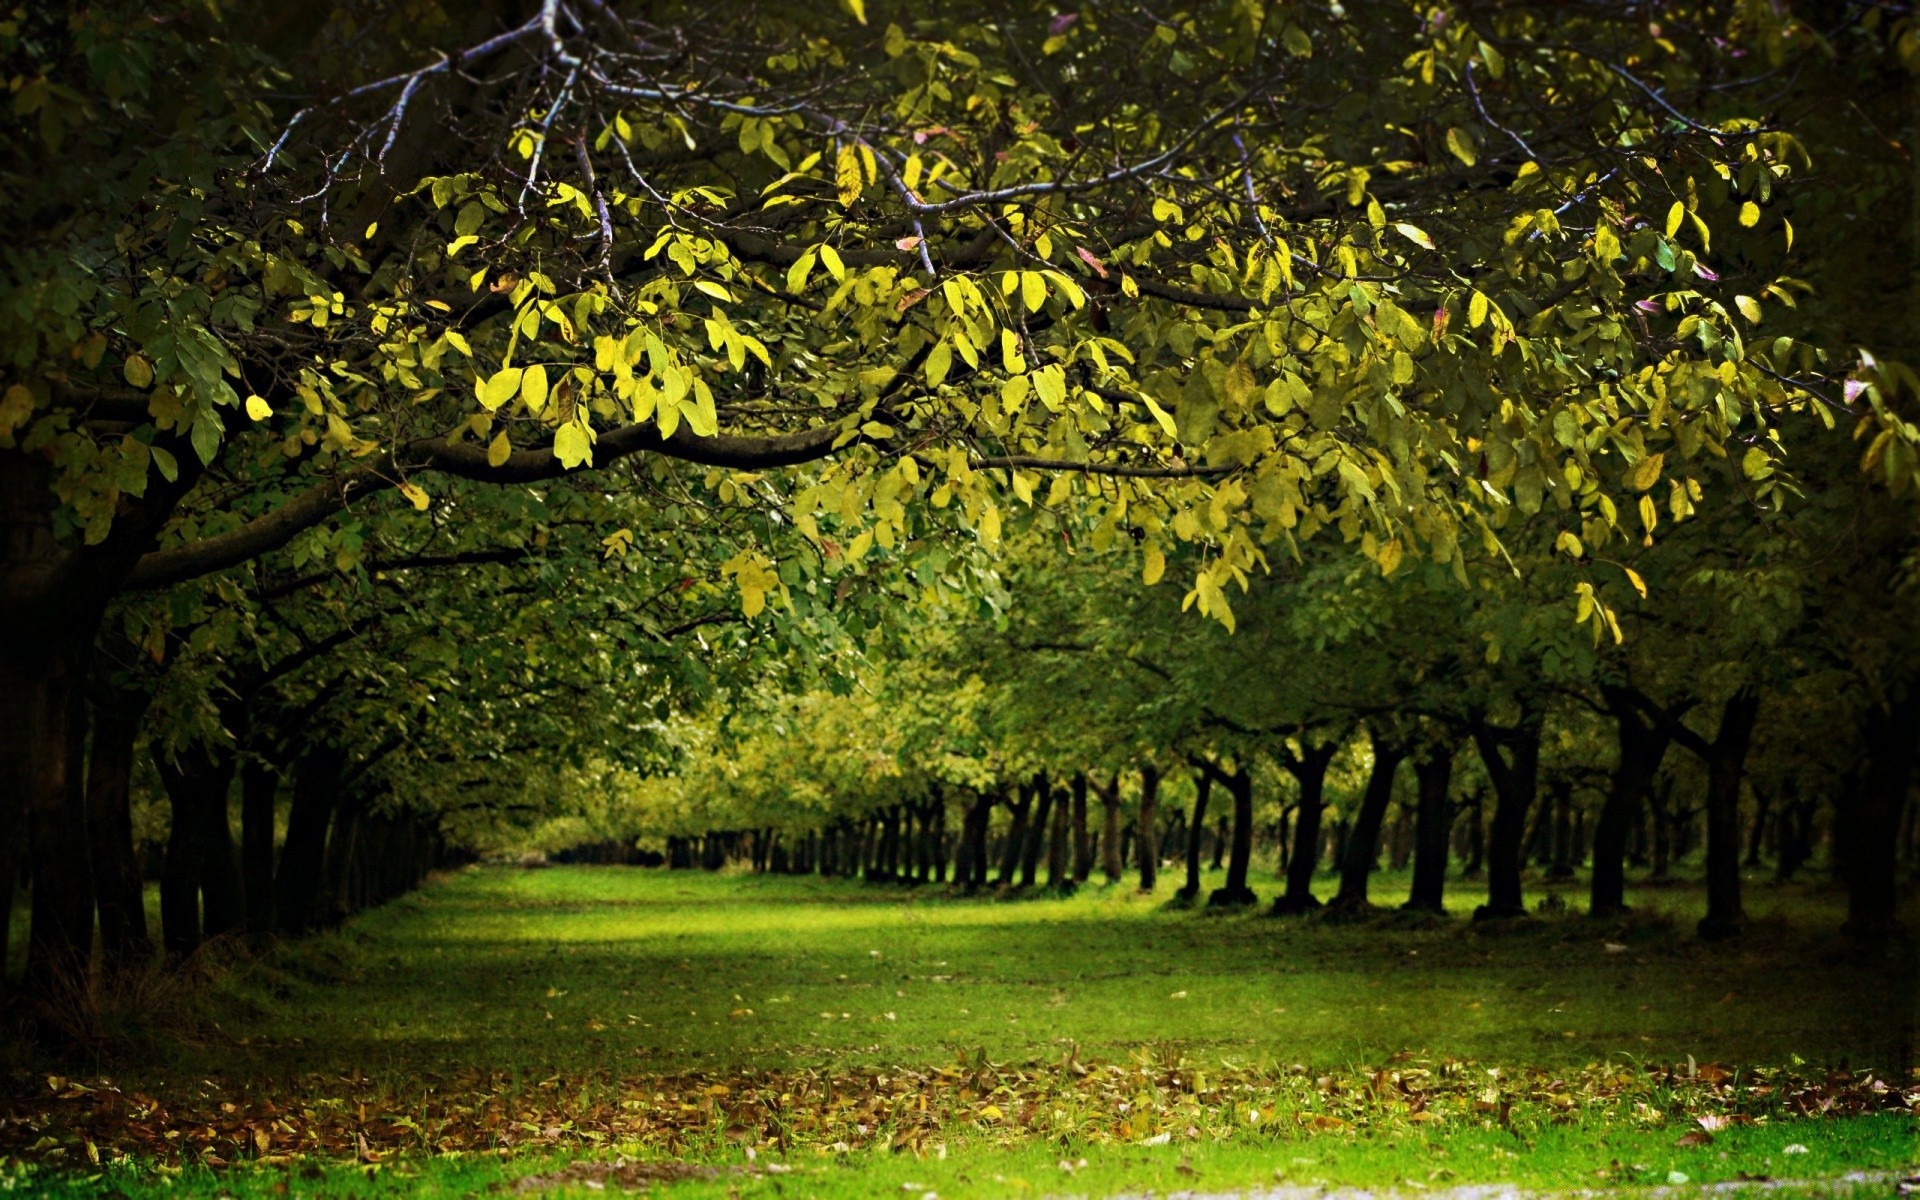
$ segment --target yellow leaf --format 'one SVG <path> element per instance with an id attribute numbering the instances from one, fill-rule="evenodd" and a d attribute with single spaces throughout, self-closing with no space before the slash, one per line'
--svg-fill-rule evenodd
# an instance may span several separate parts
<path id="1" fill-rule="evenodd" d="M 477 389 L 478 398 L 481 404 L 490 411 L 496 410 L 517 394 L 521 385 L 522 369 L 505 367 L 480 384 Z"/>
<path id="2" fill-rule="evenodd" d="M 992 1104 L 988 1104 L 980 1110 L 979 1115 L 982 1119 L 991 1120 L 997 1120 L 1002 1118 L 1004 1114 L 998 1106 Z"/>
<path id="3" fill-rule="evenodd" d="M 1381 545 L 1377 558 L 1382 574 L 1389 576 L 1395 572 L 1403 559 L 1404 551 L 1401 541 L 1396 537 Z"/>
<path id="4" fill-rule="evenodd" d="M 1751 323 L 1758 324 L 1762 318 L 1762 310 L 1760 304 L 1753 297 L 1746 295 L 1738 295 L 1735 299 L 1735 304 L 1740 313 Z"/>
<path id="5" fill-rule="evenodd" d="M 1445 136 L 1445 143 L 1449 151 L 1465 165 L 1471 167 L 1477 162 L 1477 152 L 1469 135 L 1459 127 L 1449 128 Z"/>
<path id="6" fill-rule="evenodd" d="M 867 21 L 865 10 L 865 0 L 846 0 L 849 11 L 860 25 L 865 25 Z"/>
<path id="7" fill-rule="evenodd" d="M 545 367 L 537 364 L 525 368 L 522 377 L 520 389 L 520 397 L 530 412 L 539 413 L 544 407 L 548 394 L 548 384 Z"/>
<path id="8" fill-rule="evenodd" d="M 1471 328 L 1477 328 L 1485 322 L 1488 314 L 1489 302 L 1487 297 L 1477 290 L 1471 293 L 1468 304 L 1469 324 Z"/>
<path id="9" fill-rule="evenodd" d="M 819 256 L 821 263 L 825 265 L 836 281 L 845 280 L 846 270 L 842 258 L 833 246 L 822 244 L 819 249 Z"/>
<path id="10" fill-rule="evenodd" d="M 123 376 L 128 384 L 136 388 L 145 388 L 153 382 L 154 375 L 152 365 L 141 355 L 132 355 L 123 364 Z"/>
<path id="11" fill-rule="evenodd" d="M 1038 312 L 1044 306 L 1048 293 L 1044 278 L 1039 272 L 1023 272 L 1021 282 L 1023 299 L 1029 312 Z"/>
<path id="12" fill-rule="evenodd" d="M 1671 206 L 1667 215 L 1664 228 L 1665 236 L 1670 238 L 1676 235 L 1686 216 L 1686 208 L 1684 202 L 1676 200 Z"/>
<path id="13" fill-rule="evenodd" d="M 1631 568 L 1622 567 L 1630 583 L 1635 589 L 1641 598 L 1645 599 L 1648 595 L 1648 590 L 1644 580 L 1640 574 Z"/>
<path id="14" fill-rule="evenodd" d="M 1659 479 L 1664 465 L 1664 453 L 1654 453 L 1643 457 L 1629 469 L 1626 481 L 1629 487 L 1638 492 L 1645 492 L 1652 488 Z"/>
<path id="15" fill-rule="evenodd" d="M 1172 415 L 1155 402 L 1151 397 L 1142 397 L 1149 412 L 1169 439 L 1177 439 L 1178 435 L 1177 425 Z"/>
<path id="16" fill-rule="evenodd" d="M 428 494 L 421 488 L 409 482 L 399 485 L 399 491 L 413 506 L 417 510 L 423 511 L 428 508 L 430 501 Z"/>
<path id="17" fill-rule="evenodd" d="M 1001 343 L 1004 369 L 1010 374 L 1023 373 L 1026 369 L 1026 362 L 1020 349 L 1019 340 L 1012 330 L 1002 328 Z"/>
<path id="18" fill-rule="evenodd" d="M 841 146 L 836 159 L 836 181 L 839 202 L 844 206 L 851 206 L 858 198 L 865 184 L 861 160 L 857 148 L 850 142 Z"/>
<path id="19" fill-rule="evenodd" d="M 1638 510 L 1644 528 L 1650 534 L 1657 524 L 1657 511 L 1652 499 L 1649 495 L 1643 495 L 1639 502 Z"/>
<path id="20" fill-rule="evenodd" d="M 1164 553 L 1156 543 L 1149 542 L 1145 548 L 1142 578 L 1144 584 L 1150 586 L 1159 582 L 1164 575 L 1166 564 Z"/>
<path id="21" fill-rule="evenodd" d="M 489 445 L 487 452 L 487 461 L 490 467 L 497 468 L 505 464 L 512 452 L 512 448 L 507 433 L 503 430 L 495 436 Z"/>
<path id="22" fill-rule="evenodd" d="M 257 422 L 269 418 L 272 414 L 271 406 L 265 399 L 257 395 L 250 395 L 245 402 L 245 410 L 250 419 Z"/>
<path id="23" fill-rule="evenodd" d="M 1760 219 L 1761 211 L 1758 205 L 1750 200 L 1742 204 L 1738 217 L 1739 223 L 1742 227 L 1750 228 L 1756 225 Z"/>

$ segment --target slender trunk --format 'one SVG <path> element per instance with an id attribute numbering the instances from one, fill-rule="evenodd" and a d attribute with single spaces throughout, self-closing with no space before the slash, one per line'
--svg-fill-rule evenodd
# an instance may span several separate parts
<path id="1" fill-rule="evenodd" d="M 1072 826 L 1072 878 L 1075 884 L 1085 882 L 1091 873 L 1093 861 L 1093 852 L 1090 844 L 1088 812 L 1088 791 L 1089 785 L 1084 773 L 1077 773 L 1073 778 L 1071 790 L 1072 804 L 1071 816 Z"/>
<path id="2" fill-rule="evenodd" d="M 1070 803 L 1054 803 L 1052 810 L 1052 826 L 1047 849 L 1047 887 L 1056 892 L 1070 892 L 1075 888 L 1070 871 L 1071 865 L 1069 840 L 1072 835 Z M 1084 793 L 1081 793 L 1081 811 L 1084 812 Z"/>
<path id="3" fill-rule="evenodd" d="M 1214 835 L 1211 870 L 1220 870 L 1225 862 L 1229 840 L 1229 816 L 1222 815 L 1218 818 Z"/>
<path id="4" fill-rule="evenodd" d="M 1013 887 L 1027 840 L 1029 821 L 1035 793 L 1029 786 L 1021 786 L 1017 792 L 1018 799 L 1007 801 L 1010 815 L 1009 828 L 1004 841 L 998 883 L 1001 888 Z"/>
<path id="5" fill-rule="evenodd" d="M 144 905 L 143 886 L 133 839 L 131 808 L 131 779 L 140 715 L 145 706 L 145 694 L 113 692 L 104 696 L 97 707 L 87 781 L 87 810 L 90 845 L 104 964 L 110 972 L 118 973 L 148 965 L 153 952 Z"/>
<path id="6" fill-rule="evenodd" d="M 1244 766 L 1232 773 L 1221 772 L 1220 777 L 1233 801 L 1230 847 L 1227 864 L 1227 877 L 1223 887 L 1214 891 L 1208 898 L 1211 907 L 1237 907 L 1257 904 L 1257 896 L 1248 886 L 1253 828 L 1252 779 L 1250 767 Z"/>
<path id="7" fill-rule="evenodd" d="M 1157 837 L 1158 796 L 1160 777 L 1157 768 L 1150 764 L 1141 767 L 1141 793 L 1136 840 L 1139 881 L 1139 891 L 1150 894 L 1156 886 L 1159 854 L 1159 845 Z"/>
<path id="8" fill-rule="evenodd" d="M 245 891 L 247 928 L 250 933 L 263 934 L 275 928 L 273 885 L 276 800 L 280 781 L 278 769 L 258 756 L 249 756 L 241 768 L 241 872 Z"/>
<path id="9" fill-rule="evenodd" d="M 1653 838 L 1652 858 L 1649 879 L 1660 882 L 1668 881 L 1672 861 L 1673 827 L 1671 801 L 1674 779 L 1670 774 L 1647 793 L 1652 820 Z"/>
<path id="10" fill-rule="evenodd" d="M 1484 803 L 1484 791 L 1477 791 L 1468 807 L 1468 821 L 1464 832 L 1467 845 L 1466 862 L 1462 871 L 1462 879 L 1478 880 L 1484 873 L 1486 842 Z"/>
<path id="11" fill-rule="evenodd" d="M 1759 868 L 1762 864 L 1762 857 L 1772 811 L 1773 791 L 1754 786 L 1750 779 L 1749 788 L 1755 799 L 1755 812 L 1749 827 L 1746 856 L 1743 865 L 1748 868 Z"/>
<path id="12" fill-rule="evenodd" d="M 1402 907 L 1409 911 L 1443 913 L 1445 872 L 1448 854 L 1448 836 L 1451 819 L 1449 796 L 1453 759 L 1452 747 L 1435 744 L 1414 760 L 1414 767 L 1418 788 L 1413 842 L 1413 875 L 1408 902 Z"/>
<path id="13" fill-rule="evenodd" d="M 1848 891 L 1849 909 L 1845 928 L 1848 933 L 1867 940 L 1885 939 L 1894 931 L 1899 894 L 1897 850 L 1902 811 L 1907 804 L 1914 763 L 1916 735 L 1920 735 L 1920 691 L 1910 689 L 1900 699 L 1870 708 L 1864 723 L 1865 765 L 1857 788 L 1836 818 L 1848 827 L 1842 873 Z"/>
<path id="14" fill-rule="evenodd" d="M 1669 735 L 1645 719 L 1624 689 L 1610 687 L 1602 689 L 1617 726 L 1618 753 L 1605 799 L 1594 832 L 1589 916 L 1610 917 L 1625 911 L 1625 860 L 1628 836 L 1670 744 Z"/>
<path id="15" fill-rule="evenodd" d="M 1405 750 L 1375 735 L 1372 739 L 1374 763 L 1349 835 L 1341 868 L 1341 883 L 1330 907 L 1348 913 L 1365 912 L 1369 907 L 1369 877 L 1375 868 L 1381 831 L 1390 802 L 1397 770 L 1406 755 Z"/>
<path id="16" fill-rule="evenodd" d="M 336 923 L 358 909 L 359 860 L 364 854 L 361 838 L 366 808 L 365 796 L 352 792 L 337 804 L 333 826 L 327 841 L 323 872 L 322 894 L 318 908 L 318 918 L 326 924 Z M 708 850 L 710 854 L 713 839 L 708 837 Z"/>
<path id="17" fill-rule="evenodd" d="M 213 936 L 233 927 L 237 886 L 232 868 L 231 834 L 226 832 L 226 797 L 234 767 L 232 756 L 199 741 L 173 755 L 157 752 L 154 761 L 170 804 L 170 829 L 160 895 L 164 949 L 175 962 L 195 952 L 204 936 Z M 224 853 L 228 858 L 226 870 L 217 858 Z"/>
<path id="18" fill-rule="evenodd" d="M 246 900 L 238 848 L 232 834 L 230 800 L 235 764 L 231 755 L 219 754 L 221 764 L 217 776 L 208 780 L 209 789 L 202 812 L 206 827 L 201 874 L 203 932 L 209 938 L 239 931 L 246 927 Z"/>
<path id="19" fill-rule="evenodd" d="M 1101 855 L 1103 872 L 1109 884 L 1119 884 L 1124 874 L 1121 793 L 1120 779 L 1116 774 L 1108 786 L 1100 790 L 1102 813 Z"/>
<path id="20" fill-rule="evenodd" d="M 1212 776 L 1203 771 L 1197 773 L 1195 779 L 1196 795 L 1187 830 L 1185 873 L 1185 883 L 1176 895 L 1176 900 L 1191 902 L 1198 900 L 1201 889 L 1201 857 L 1204 821 L 1212 784 Z"/>
<path id="21" fill-rule="evenodd" d="M 1021 865 L 1020 886 L 1030 888 L 1035 885 L 1040 859 L 1050 832 L 1052 811 L 1056 808 L 1054 790 L 1045 775 L 1041 774 L 1035 778 L 1036 810 L 1032 818 Z"/>
<path id="22" fill-rule="evenodd" d="M 955 868 L 955 879 L 967 894 L 974 894 L 987 880 L 988 833 L 992 810 L 1001 797 L 989 792 L 981 792 L 968 809 L 964 821 L 958 861 Z"/>
<path id="23" fill-rule="evenodd" d="M 16 845 L 24 843 L 31 855 L 31 916 L 24 990 L 29 998 L 55 995 L 62 982 L 84 980 L 90 967 L 95 906 L 84 789 L 75 761 L 84 736 L 83 686 L 88 654 L 85 644 L 55 645 L 39 652 L 0 646 L 0 776 L 0 853 L 12 858 Z M 15 841 L 23 823 L 26 837 Z M 4 872 L 12 879 L 18 867 Z"/>
<path id="24" fill-rule="evenodd" d="M 1521 872 L 1528 815 L 1535 799 L 1541 732 L 1539 716 L 1526 713 L 1518 726 L 1506 731 L 1477 722 L 1474 731 L 1475 742 L 1496 794 L 1495 810 L 1490 826 L 1487 849 L 1488 899 L 1475 913 L 1475 920 L 1509 918 L 1526 914 Z"/>
<path id="25" fill-rule="evenodd" d="M 1318 864 L 1324 806 L 1324 787 L 1327 770 L 1338 749 L 1337 741 L 1315 747 L 1304 747 L 1298 758 L 1287 752 L 1282 763 L 1295 778 L 1299 789 L 1298 810 L 1287 869 L 1286 892 L 1276 901 L 1272 911 L 1276 914 L 1305 913 L 1321 906 L 1312 891 L 1312 876 Z"/>
<path id="26" fill-rule="evenodd" d="M 1552 856 L 1548 874 L 1550 879 L 1563 880 L 1573 877 L 1573 826 L 1572 805 L 1573 785 L 1570 779 L 1557 780 L 1553 789 Z"/>
<path id="27" fill-rule="evenodd" d="M 1723 703 L 1720 725 L 1708 760 L 1706 883 L 1708 910 L 1698 927 L 1699 936 L 1708 940 L 1738 935 L 1746 920 L 1741 901 L 1739 800 L 1746 759 L 1760 704 L 1759 692 L 1751 688 L 1741 688 Z"/>

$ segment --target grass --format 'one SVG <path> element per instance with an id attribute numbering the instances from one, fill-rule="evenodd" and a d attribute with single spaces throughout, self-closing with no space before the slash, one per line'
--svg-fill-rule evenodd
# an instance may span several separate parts
<path id="1" fill-rule="evenodd" d="M 182 1153 L 183 1174 L 157 1174 L 147 1155 L 91 1172 L 32 1176 L 34 1189 L 141 1194 L 465 1194 L 507 1180 L 557 1170 L 570 1153 L 661 1155 L 738 1169 L 747 1159 L 718 1101 L 657 1139 L 506 1136 L 514 1127 L 640 1107 L 650 1089 L 751 1070 L 762 1080 L 857 1080 L 968 1061 L 1009 1063 L 997 1080 L 1042 1075 L 1064 1061 L 1144 1065 L 1193 1092 L 1151 1127 L 1178 1132 L 1158 1147 L 1111 1136 L 1112 1113 L 1070 1092 L 1041 1094 L 1018 1123 L 978 1119 L 991 1091 L 944 1101 L 905 1152 L 843 1113 L 762 1149 L 796 1171 L 676 1182 L 674 1195 L 872 1195 L 915 1183 L 944 1197 L 1222 1188 L 1275 1181 L 1420 1185 L 1504 1180 L 1541 1187 L 1735 1178 L 1741 1172 L 1809 1178 L 1916 1160 L 1910 1112 L 1807 1122 L 1762 1109 L 1759 1123 L 1721 1128 L 1711 1147 L 1675 1147 L 1691 1110 L 1682 1091 L 1584 1092 L 1578 1104 L 1549 1098 L 1597 1076 L 1593 1064 L 1712 1063 L 1906 1071 L 1911 1065 L 1915 991 L 1907 959 L 1856 960 L 1832 936 L 1840 911 L 1817 887 L 1755 888 L 1756 930 L 1733 946 L 1704 946 L 1687 935 L 1699 897 L 1687 887 L 1641 891 L 1631 923 L 1600 924 L 1564 915 L 1493 933 L 1456 922 L 1346 926 L 1167 910 L 1128 888 L 1089 887 L 1070 899 L 968 900 L 833 881 L 609 868 L 469 871 L 234 973 L 205 998 L 199 1034 L 110 1066 L 116 1085 L 184 1111 L 199 1103 L 217 1125 L 222 1103 L 326 1112 L 426 1113 L 444 1091 L 481 1089 L 506 1119 L 489 1155 L 400 1154 L 373 1165 L 296 1161 L 207 1172 Z M 1392 1063 L 1445 1064 L 1540 1071 L 1508 1113 L 1480 1115 L 1466 1087 L 1452 1116 L 1423 1127 L 1380 1105 L 1337 1107 L 1338 1082 Z M 1324 1127 L 1237 1124 L 1229 1083 L 1202 1084 L 1209 1070 L 1292 1114 L 1341 1112 Z M 897 1123 L 901 1096 L 885 1097 L 876 1121 Z M 1377 894 L 1394 897 L 1404 883 L 1388 875 Z"/>

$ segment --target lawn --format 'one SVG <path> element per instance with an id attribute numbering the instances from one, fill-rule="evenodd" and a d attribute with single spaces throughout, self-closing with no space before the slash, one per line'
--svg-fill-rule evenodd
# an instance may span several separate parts
<path id="1" fill-rule="evenodd" d="M 1831 934 L 1839 915 L 1818 888 L 1755 888 L 1755 930 L 1735 945 L 1705 946 L 1686 935 L 1698 898 L 1688 887 L 1643 891 L 1627 924 L 1556 915 L 1495 932 L 1456 921 L 1344 925 L 1177 911 L 1127 888 L 1089 887 L 1070 899 L 974 900 L 838 881 L 606 868 L 466 870 L 334 932 L 238 966 L 132 1033 L 138 1053 L 33 1085 L 8 1136 L 29 1159 L 67 1167 L 21 1178 L 85 1195 L 99 1190 L 461 1194 L 528 1175 L 562 1190 L 636 1180 L 595 1175 L 617 1161 L 686 1160 L 724 1173 L 674 1184 L 676 1194 L 867 1195 L 912 1184 L 950 1196 L 1400 1180 L 1410 1187 L 1500 1180 L 1554 1187 L 1769 1176 L 1827 1179 L 1849 1169 L 1897 1170 L 1915 1160 L 1915 1129 L 1897 1091 L 1912 1063 L 1915 993 L 1910 962 L 1898 953 L 1861 963 Z M 1800 1117 L 1825 1102 L 1848 1116 Z"/>

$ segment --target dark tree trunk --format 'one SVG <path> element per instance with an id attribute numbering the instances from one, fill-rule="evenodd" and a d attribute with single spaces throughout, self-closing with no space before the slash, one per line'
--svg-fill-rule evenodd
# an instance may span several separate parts
<path id="1" fill-rule="evenodd" d="M 1206 769 L 1215 772 L 1231 797 L 1233 802 L 1230 844 L 1225 885 L 1211 893 L 1208 902 L 1210 907 L 1239 907 L 1257 904 L 1257 896 L 1248 885 L 1253 829 L 1252 781 L 1250 767 L 1243 765 L 1231 774 L 1209 764 Z"/>
<path id="2" fill-rule="evenodd" d="M 161 892 L 163 943 L 169 958 L 177 961 L 195 952 L 203 939 L 235 929 L 243 917 L 237 867 L 227 821 L 226 800 L 234 769 L 233 756 L 200 741 L 171 756 L 158 752 L 154 760 L 171 808 L 170 829 Z"/>
<path id="3" fill-rule="evenodd" d="M 241 871 L 245 890 L 246 926 L 249 933 L 262 934 L 275 929 L 274 878 L 274 851 L 276 800 L 280 782 L 279 772 L 273 765 L 256 756 L 249 756 L 241 767 Z"/>
<path id="4" fill-rule="evenodd" d="M 1176 894 L 1175 900 L 1188 903 L 1196 902 L 1201 892 L 1201 863 L 1206 811 L 1213 780 L 1209 773 L 1200 770 L 1195 777 L 1196 796 L 1187 829 L 1185 872 L 1185 884 Z"/>
<path id="5" fill-rule="evenodd" d="M 1046 776 L 1042 774 L 1035 778 L 1036 807 L 1029 830 L 1021 865 L 1020 887 L 1030 888 L 1035 885 L 1041 857 L 1050 834 L 1052 813 L 1056 806 L 1054 790 Z"/>
<path id="6" fill-rule="evenodd" d="M 1898 899 L 1898 837 L 1913 770 L 1916 736 L 1920 734 L 1920 690 L 1909 689 L 1903 697 L 1869 709 L 1863 728 L 1866 758 L 1859 784 L 1836 818 L 1849 828 L 1844 843 L 1848 850 L 1841 865 L 1849 900 L 1846 932 L 1866 940 L 1886 939 L 1895 929 Z"/>
<path id="7" fill-rule="evenodd" d="M 1088 804 L 1088 781 L 1083 773 L 1077 773 L 1073 779 L 1071 789 L 1072 807 L 1071 811 L 1072 833 L 1072 880 L 1077 884 L 1087 880 L 1091 872 L 1093 860 L 1093 853 L 1089 835 Z"/>
<path id="8" fill-rule="evenodd" d="M 1282 763 L 1295 778 L 1299 788 L 1298 811 L 1288 865 L 1286 891 L 1275 903 L 1272 910 L 1276 914 L 1295 914 L 1309 912 L 1321 906 L 1312 891 L 1312 880 L 1319 858 L 1326 772 L 1338 749 L 1338 742 L 1331 741 L 1325 745 L 1303 747 L 1303 753 L 1298 756 L 1283 748 Z"/>
<path id="9" fill-rule="evenodd" d="M 1102 868 L 1109 885 L 1120 883 L 1125 871 L 1123 856 L 1124 845 L 1120 779 L 1116 774 L 1107 787 L 1100 789 L 1102 812 L 1102 831 L 1100 840 Z"/>
<path id="10" fill-rule="evenodd" d="M 1782 794 L 1780 799 L 1778 845 L 1774 878 L 1780 882 L 1788 882 L 1813 855 L 1813 818 L 1816 807 L 1814 800 L 1800 796 L 1796 779 L 1790 776 L 1782 783 Z"/>
<path id="11" fill-rule="evenodd" d="M 287 933 L 304 933 L 318 921 L 326 853 L 326 832 L 332 821 L 340 787 L 340 755 L 328 747 L 314 747 L 294 767 L 294 798 L 286 811 L 286 845 L 280 849 L 280 871 L 275 878 L 275 914 L 281 929 Z M 665 841 L 667 866 L 686 866 L 685 839 L 670 837 Z"/>
<path id="12" fill-rule="evenodd" d="M 991 792 L 982 792 L 968 809 L 964 821 L 959 857 L 955 870 L 956 880 L 967 894 L 975 894 L 987 882 L 988 833 L 993 807 L 1003 798 Z"/>
<path id="13" fill-rule="evenodd" d="M 1484 874 L 1486 836 L 1483 792 L 1477 792 L 1467 807 L 1468 819 L 1464 832 L 1466 840 L 1466 861 L 1462 871 L 1462 879 L 1477 880 Z"/>
<path id="14" fill-rule="evenodd" d="M 1004 841 L 998 883 L 1001 888 L 1014 886 L 1028 839 L 1031 810 L 1034 800 L 1034 790 L 1030 785 L 1017 788 L 1017 798 L 1007 801 L 1010 814 L 1010 824 Z"/>
<path id="15" fill-rule="evenodd" d="M 1719 939 L 1738 935 L 1746 922 L 1741 900 L 1739 800 L 1746 759 L 1760 704 L 1759 692 L 1751 688 L 1741 688 L 1723 703 L 1720 725 L 1708 756 L 1706 883 L 1708 910 L 1698 926 L 1698 934 L 1704 939 Z"/>
<path id="16" fill-rule="evenodd" d="M 1625 856 L 1629 832 L 1640 811 L 1670 743 L 1670 737 L 1654 723 L 1648 722 L 1623 688 L 1602 688 L 1617 727 L 1618 752 L 1608 789 L 1594 832 L 1589 916 L 1610 917 L 1625 911 Z"/>
<path id="17" fill-rule="evenodd" d="M 109 972 L 120 973 L 150 964 L 153 952 L 144 905 L 143 884 L 133 839 L 131 808 L 131 780 L 139 721 L 147 699 L 143 692 L 104 692 L 96 709 L 87 784 L 89 838 L 104 963 Z"/>
<path id="18" fill-rule="evenodd" d="M 84 787 L 75 762 L 84 739 L 84 680 L 88 653 L 85 644 L 57 644 L 41 647 L 0 644 L 0 857 L 0 875 L 17 878 L 16 847 L 24 843 L 31 855 L 31 915 L 24 992 L 29 997 L 51 997 L 65 984 L 84 980 L 90 968 L 95 909 Z M 10 920 L 12 889 L 8 888 L 5 915 Z"/>
<path id="19" fill-rule="evenodd" d="M 1210 869 L 1221 870 L 1226 858 L 1229 842 L 1229 817 L 1224 815 L 1217 819 L 1213 842 L 1213 851 Z"/>
<path id="20" fill-rule="evenodd" d="M 1136 841 L 1140 892 L 1151 893 L 1156 886 L 1159 855 L 1159 844 L 1157 838 L 1158 794 L 1160 778 L 1157 768 L 1151 765 L 1141 767 L 1141 794 Z"/>
<path id="21" fill-rule="evenodd" d="M 1414 766 L 1418 788 L 1413 841 L 1413 875 L 1409 898 L 1403 909 L 1438 914 L 1444 912 L 1444 887 L 1448 850 L 1448 837 L 1452 816 L 1449 799 L 1453 754 L 1451 747 L 1435 744 L 1415 759 Z"/>
<path id="22" fill-rule="evenodd" d="M 1749 780 L 1749 788 L 1755 799 L 1755 812 L 1748 831 L 1747 849 L 1743 866 L 1756 869 L 1762 865 L 1762 857 L 1773 809 L 1773 793 L 1770 788 L 1766 789 L 1756 786 Z"/>
<path id="23" fill-rule="evenodd" d="M 1475 920 L 1500 919 L 1526 914 L 1521 876 L 1524 838 L 1537 787 L 1541 725 L 1539 715 L 1526 713 L 1513 729 L 1501 729 L 1478 721 L 1473 729 L 1476 745 L 1495 790 L 1496 802 L 1487 845 L 1488 899 L 1475 913 Z"/>
<path id="24" fill-rule="evenodd" d="M 1653 844 L 1649 880 L 1665 883 L 1669 879 L 1673 846 L 1673 821 L 1671 799 L 1674 782 L 1673 776 L 1669 775 L 1647 792 L 1653 835 Z"/>
<path id="25" fill-rule="evenodd" d="M 1069 840 L 1072 835 L 1071 804 L 1067 802 L 1055 802 L 1052 807 L 1052 827 L 1047 846 L 1047 887 L 1055 892 L 1066 893 L 1074 890 L 1070 857 L 1072 850 Z M 1084 793 L 1080 810 L 1084 813 Z M 1058 799 L 1065 801 L 1067 797 Z"/>
<path id="26" fill-rule="evenodd" d="M 1572 797 L 1573 785 L 1570 779 L 1557 780 L 1552 790 L 1553 815 L 1552 824 L 1552 849 L 1548 877 L 1557 881 L 1573 878 L 1573 846 L 1574 830 Z"/>
<path id="27" fill-rule="evenodd" d="M 1349 914 L 1364 913 L 1369 907 L 1369 878 L 1376 864 L 1382 827 L 1392 797 L 1395 775 L 1407 752 L 1402 747 L 1391 744 L 1376 734 L 1372 738 L 1374 762 L 1349 834 L 1341 867 L 1341 883 L 1329 909 Z"/>

